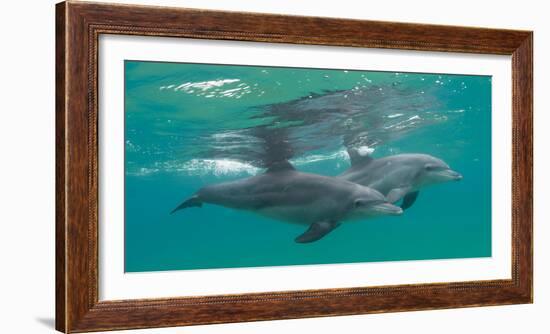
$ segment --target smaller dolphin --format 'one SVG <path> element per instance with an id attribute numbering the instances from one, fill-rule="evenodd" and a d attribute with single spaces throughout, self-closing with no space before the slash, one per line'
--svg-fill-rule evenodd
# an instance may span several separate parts
<path id="1" fill-rule="evenodd" d="M 188 207 L 202 207 L 203 203 L 209 203 L 236 209 L 252 211 L 273 218 L 284 221 L 309 225 L 308 229 L 294 240 L 299 243 L 306 243 L 318 240 L 339 226 L 341 222 L 362 219 L 380 215 L 398 215 L 402 213 L 402 209 L 388 202 L 381 193 L 373 189 L 340 179 L 313 174 L 298 172 L 288 162 L 284 161 L 273 165 L 263 174 L 244 179 L 207 186 L 202 188 L 172 211 L 172 213 Z"/>
<path id="2" fill-rule="evenodd" d="M 370 151 L 364 154 L 360 154 L 360 150 L 349 148 L 348 151 L 351 163 L 351 167 L 343 173 L 337 177 L 345 180 L 363 185 L 377 190 L 387 197 L 388 202 L 394 203 L 403 198 L 401 208 L 404 210 L 413 205 L 419 194 L 419 189 L 429 185 L 451 181 L 457 181 L 462 179 L 462 175 L 452 169 L 442 160 L 426 154 L 401 154 L 375 159 L 370 156 Z"/>

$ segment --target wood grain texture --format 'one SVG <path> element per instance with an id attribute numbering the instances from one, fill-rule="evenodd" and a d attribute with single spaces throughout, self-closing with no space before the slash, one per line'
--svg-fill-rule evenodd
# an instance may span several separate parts
<path id="1" fill-rule="evenodd" d="M 59 331 L 76 332 L 294 318 L 511 304 L 532 302 L 533 255 L 532 250 L 532 182 L 533 144 L 532 139 L 533 69 L 532 32 L 522 31 L 322 18 L 182 9 L 75 2 L 68 1 L 57 5 L 56 12 L 56 307 L 56 327 Z M 512 209 L 512 279 L 504 280 L 297 291 L 215 296 L 115 301 L 98 301 L 97 216 L 98 206 L 97 155 L 97 95 L 98 37 L 102 34 L 118 34 L 324 45 L 512 55 L 513 114 Z"/>
<path id="2" fill-rule="evenodd" d="M 55 325 L 57 330 L 65 330 L 66 326 L 66 311 L 65 289 L 67 282 L 65 274 L 66 255 L 65 253 L 66 245 L 65 194 L 66 192 L 64 188 L 66 183 L 65 174 L 65 153 L 66 149 L 65 142 L 66 135 L 65 116 L 65 104 L 66 100 L 65 89 L 66 85 L 65 78 L 65 51 L 66 47 L 65 38 L 66 34 L 65 7 L 65 3 L 60 3 L 56 9 L 56 251 L 56 312 Z"/>

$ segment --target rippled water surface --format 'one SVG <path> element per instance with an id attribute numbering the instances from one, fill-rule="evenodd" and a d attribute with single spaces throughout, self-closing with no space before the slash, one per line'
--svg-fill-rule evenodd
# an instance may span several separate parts
<path id="1" fill-rule="evenodd" d="M 126 61 L 125 66 L 125 260 L 126 272 L 335 263 L 486 257 L 491 254 L 491 77 L 477 76 L 337 70 Z M 377 218 L 343 225 L 318 242 L 297 245 L 293 240 L 308 227 L 265 218 L 253 213 L 206 204 L 201 208 L 189 208 L 171 216 L 169 212 L 203 186 L 243 178 L 262 173 L 272 160 L 288 159 L 298 170 L 330 176 L 338 175 L 350 167 L 346 147 L 369 149 L 375 158 L 402 153 L 424 153 L 439 157 L 464 176 L 462 181 L 436 185 L 422 190 L 416 203 L 401 216 Z"/>

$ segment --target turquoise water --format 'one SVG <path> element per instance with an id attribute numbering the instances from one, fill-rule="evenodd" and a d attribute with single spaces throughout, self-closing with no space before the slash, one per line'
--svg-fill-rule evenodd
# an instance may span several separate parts
<path id="1" fill-rule="evenodd" d="M 125 268 L 127 272 L 387 261 L 491 257 L 491 77 L 477 76 L 290 68 L 125 61 Z M 440 158 L 465 177 L 461 181 L 440 184 L 421 190 L 417 202 L 401 216 L 375 218 L 340 227 L 319 241 L 308 244 L 295 244 L 294 239 L 308 227 L 274 220 L 248 212 L 207 204 L 200 208 L 191 208 L 169 215 L 173 209 L 203 186 L 243 178 L 262 173 L 266 160 L 274 154 L 288 158 L 298 170 L 330 176 L 338 175 L 350 167 L 344 145 L 374 149 L 373 157 L 402 153 L 426 153 Z"/>

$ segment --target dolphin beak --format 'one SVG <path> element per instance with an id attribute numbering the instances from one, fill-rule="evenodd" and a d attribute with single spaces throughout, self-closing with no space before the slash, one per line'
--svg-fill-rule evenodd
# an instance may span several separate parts
<path id="1" fill-rule="evenodd" d="M 463 177 L 461 174 L 451 169 L 447 169 L 440 172 L 438 173 L 446 179 L 450 180 L 457 181 L 461 180 Z"/>
<path id="2" fill-rule="evenodd" d="M 457 181 L 462 180 L 463 176 L 459 173 L 455 171 L 451 170 L 448 171 L 450 171 L 450 175 L 453 180 Z"/>
<path id="3" fill-rule="evenodd" d="M 387 203 L 383 203 L 375 205 L 371 208 L 374 211 L 381 214 L 390 215 L 401 215 L 403 212 L 402 208 L 398 206 L 385 202 Z"/>

